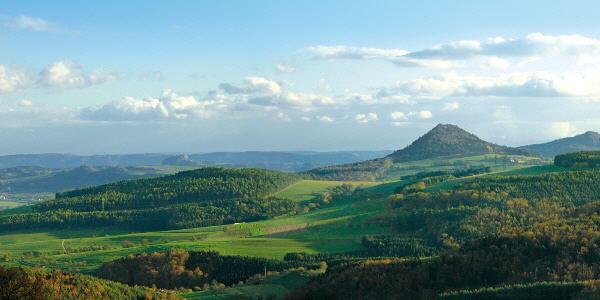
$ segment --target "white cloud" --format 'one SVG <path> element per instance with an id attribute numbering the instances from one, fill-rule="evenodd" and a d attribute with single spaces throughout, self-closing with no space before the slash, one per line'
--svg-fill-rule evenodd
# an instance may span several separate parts
<path id="1" fill-rule="evenodd" d="M 442 44 L 426 49 L 414 51 L 410 51 L 399 49 L 387 49 L 363 47 L 356 47 L 340 45 L 336 46 L 313 46 L 306 49 L 313 54 L 313 59 L 354 59 L 358 60 L 377 59 L 387 60 L 399 66 L 410 67 L 418 66 L 436 68 L 443 68 L 455 66 L 461 62 L 476 59 L 484 59 L 483 67 L 506 68 L 509 64 L 508 59 L 518 59 L 522 61 L 552 57 L 561 55 L 576 57 L 580 63 L 598 62 L 594 58 L 600 56 L 600 40 L 579 35 L 546 35 L 539 33 L 533 33 L 521 38 L 509 39 L 498 37 L 490 38 L 484 41 L 474 40 L 463 40 Z"/>
<path id="2" fill-rule="evenodd" d="M 317 116 L 316 118 L 319 122 L 326 123 L 332 123 L 336 120 L 334 118 L 327 116 Z"/>
<path id="3" fill-rule="evenodd" d="M 20 105 L 18 106 L 25 107 L 31 107 L 35 106 L 35 103 L 32 101 L 28 99 L 23 99 L 21 100 L 20 100 L 18 104 Z"/>
<path id="4" fill-rule="evenodd" d="M 395 121 L 400 121 L 409 119 L 408 118 L 408 117 L 405 113 L 400 111 L 398 111 L 390 113 L 390 118 Z"/>
<path id="5" fill-rule="evenodd" d="M 0 65 L 0 93 L 6 93 L 24 89 L 35 88 L 80 88 L 100 84 L 118 79 L 121 75 L 114 73 L 106 73 L 98 71 L 92 72 L 85 72 L 81 66 L 78 66 L 68 61 L 59 61 L 48 66 L 36 74 L 24 71 L 19 71 L 11 69 L 4 65 Z"/>
<path id="6" fill-rule="evenodd" d="M 378 119 L 378 115 L 375 113 L 370 113 L 364 114 L 360 113 L 355 115 L 355 120 L 360 123 L 367 123 L 375 121 L 379 120 Z"/>
<path id="7" fill-rule="evenodd" d="M 392 88 L 382 89 L 379 94 L 389 96 L 394 95 L 406 97 L 438 98 L 449 97 L 487 96 L 496 97 L 588 97 L 592 98 L 600 97 L 600 69 L 591 69 L 578 73 L 567 73 L 559 75 L 546 72 L 535 72 L 513 73 L 490 77 L 473 75 L 464 76 L 453 73 L 444 74 L 438 77 L 422 78 L 402 82 Z"/>
<path id="8" fill-rule="evenodd" d="M 18 16 L 6 24 L 10 27 L 20 29 L 25 29 L 34 31 L 39 32 L 50 32 L 55 30 L 55 25 L 43 19 L 37 17 L 23 16 Z"/>
<path id="9" fill-rule="evenodd" d="M 222 99 L 209 99 L 200 101 L 193 96 L 179 96 L 171 90 L 164 90 L 159 98 L 152 97 L 140 99 L 132 97 L 126 97 L 120 101 L 112 102 L 96 108 L 87 108 L 81 111 L 80 118 L 89 120 L 106 121 L 127 121 L 150 120 L 173 119 L 177 120 L 193 118 L 210 118 L 215 112 L 226 109 L 226 105 Z"/>
<path id="10" fill-rule="evenodd" d="M 420 119 L 430 119 L 434 116 L 433 115 L 430 111 L 426 110 L 421 110 L 423 111 L 413 112 L 409 113 L 408 116 L 409 118 L 414 117 L 416 117 Z"/>
<path id="11" fill-rule="evenodd" d="M 419 67 L 446 68 L 452 66 L 453 63 L 441 60 L 431 59 L 413 59 L 406 56 L 411 52 L 400 49 L 385 49 L 362 47 L 341 46 L 312 46 L 307 48 L 308 51 L 313 54 L 313 59 L 344 59 L 365 60 L 382 59 L 390 61 L 400 66 L 409 67 Z"/>
<path id="12" fill-rule="evenodd" d="M 338 45 L 340 46 L 311 46 L 306 49 L 313 54 L 315 59 L 338 59 L 342 58 L 351 59 L 367 59 L 400 57 L 411 52 L 399 49 L 385 49 L 361 47 L 355 47 Z"/>
<path id="13" fill-rule="evenodd" d="M 85 73 L 81 67 L 76 65 L 69 61 L 59 61 L 47 67 L 38 74 L 38 83 L 43 86 L 66 88 L 76 88 L 89 86 L 99 84 L 118 79 L 118 75 L 114 73 L 110 74 L 99 72 Z"/>
<path id="14" fill-rule="evenodd" d="M 0 93 L 4 93 L 11 92 L 27 87 L 31 84 L 31 78 L 24 72 L 17 71 L 11 70 L 7 67 L 3 65 L 0 65 Z"/>
<path id="15" fill-rule="evenodd" d="M 280 83 L 263 77 L 246 77 L 244 86 L 239 86 L 228 83 L 223 83 L 218 86 L 227 94 L 238 97 L 238 100 L 252 105 L 271 106 L 286 106 L 308 108 L 316 106 L 329 106 L 335 104 L 334 99 L 330 97 L 311 93 L 305 93 L 286 91 Z"/>
<path id="16" fill-rule="evenodd" d="M 222 83 L 219 87 L 224 91 L 229 94 L 252 94 L 275 95 L 279 95 L 282 91 L 282 87 L 278 82 L 261 77 L 250 76 L 245 79 L 245 86 L 240 87 L 232 84 L 226 83 Z"/>
<path id="17" fill-rule="evenodd" d="M 401 111 L 397 111 L 390 113 L 390 118 L 392 121 L 392 125 L 395 126 L 402 126 L 406 125 L 408 120 L 415 119 L 429 119 L 433 117 L 433 115 L 430 111 L 424 110 L 420 111 L 418 111 L 406 113 Z"/>
<path id="18" fill-rule="evenodd" d="M 280 73 L 291 73 L 295 72 L 295 67 L 290 65 L 282 64 L 281 63 L 276 65 L 275 66 L 275 70 L 279 72 Z"/>
<path id="19" fill-rule="evenodd" d="M 451 111 L 458 110 L 460 108 L 460 104 L 457 102 L 446 102 L 448 103 L 444 103 L 443 110 L 447 111 Z"/>
<path id="20" fill-rule="evenodd" d="M 566 137 L 571 136 L 577 133 L 577 129 L 572 123 L 568 122 L 553 122 L 551 123 L 550 123 L 546 130 L 546 134 L 550 137 L 555 138 L 562 138 Z"/>

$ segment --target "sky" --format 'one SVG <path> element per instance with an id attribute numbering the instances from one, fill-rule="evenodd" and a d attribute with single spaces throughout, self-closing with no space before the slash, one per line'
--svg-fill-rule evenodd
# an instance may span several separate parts
<path id="1" fill-rule="evenodd" d="M 593 130 L 600 131 L 600 19 L 597 15 L 600 5 L 597 1 L 340 1 L 325 0 L 283 1 L 218 0 L 212 1 L 124 1 L 16 1 L 0 0 L 0 154 L 60 152 L 81 154 L 271 150 L 373 150 L 402 148 L 439 123 L 453 123 L 491 142 L 513 146 L 544 142 Z"/>

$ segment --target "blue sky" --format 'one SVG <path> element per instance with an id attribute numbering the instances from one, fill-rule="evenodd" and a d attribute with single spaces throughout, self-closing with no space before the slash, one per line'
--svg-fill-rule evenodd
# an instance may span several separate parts
<path id="1" fill-rule="evenodd" d="M 0 154 L 56 152 L 83 153 L 178 152 L 265 150 L 343 150 L 400 148 L 438 123 L 454 123 L 496 143 L 514 145 L 541 142 L 590 130 L 600 130 L 600 21 L 597 17 L 598 4 L 593 1 L 355 1 L 145 1 L 143 5 L 136 1 L 1 1 L 0 12 Z"/>

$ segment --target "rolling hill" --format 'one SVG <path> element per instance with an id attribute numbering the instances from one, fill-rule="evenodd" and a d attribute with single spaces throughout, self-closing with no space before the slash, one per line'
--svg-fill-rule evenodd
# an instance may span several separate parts
<path id="1" fill-rule="evenodd" d="M 528 145 L 520 147 L 521 149 L 525 149 L 540 155 L 548 157 L 552 157 L 558 155 L 572 152 L 596 150 L 600 150 L 600 133 L 589 131 L 582 134 L 571 137 L 564 138 L 545 143 Z"/>
<path id="2" fill-rule="evenodd" d="M 323 167 L 310 170 L 306 173 L 315 177 L 339 180 L 373 180 L 384 175 L 387 170 L 395 164 L 436 158 L 486 154 L 530 155 L 529 151 L 525 149 L 520 149 L 503 146 L 487 142 L 468 132 L 455 125 L 447 124 L 439 124 L 405 148 L 396 151 L 384 157 L 350 164 Z"/>
<path id="3" fill-rule="evenodd" d="M 56 194 L 56 199 L 49 200 L 27 207 L 27 212 L 8 210 L 0 218 L 0 229 L 53 228 L 113 226 L 124 228 L 187 228 L 258 220 L 293 212 L 296 208 L 293 202 L 271 197 L 271 194 L 280 190 L 297 181 L 301 178 L 293 174 L 257 169 L 202 168 L 161 177 L 122 181 L 104 185 L 59 193 Z"/>

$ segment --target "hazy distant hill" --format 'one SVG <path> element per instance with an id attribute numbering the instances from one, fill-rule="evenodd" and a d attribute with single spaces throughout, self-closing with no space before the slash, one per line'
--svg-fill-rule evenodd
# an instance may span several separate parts
<path id="1" fill-rule="evenodd" d="M 36 166 L 46 168 L 73 168 L 85 165 L 102 166 L 137 166 L 160 165 L 162 161 L 173 155 L 165 154 L 136 154 L 92 155 L 88 156 L 80 155 L 53 153 L 46 154 L 23 154 L 0 156 L 0 168 L 6 168 L 24 166 Z"/>
<path id="2" fill-rule="evenodd" d="M 421 137 L 408 146 L 389 155 L 395 162 L 404 162 L 438 157 L 458 155 L 494 153 L 521 155 L 526 155 L 530 153 L 526 150 L 502 146 L 484 141 L 473 134 L 466 131 L 455 125 L 449 124 L 439 124 Z"/>
<path id="3" fill-rule="evenodd" d="M 576 136 L 560 139 L 546 143 L 529 145 L 521 147 L 522 149 L 526 149 L 538 154 L 549 157 L 567 153 L 581 151 L 600 150 L 600 134 L 592 131 L 587 132 Z"/>
<path id="4" fill-rule="evenodd" d="M 46 168 L 56 168 L 69 169 L 85 165 L 102 166 L 138 166 L 163 165 L 202 165 L 211 164 L 215 165 L 236 166 L 257 167 L 283 171 L 302 171 L 318 167 L 362 161 L 384 156 L 392 151 L 369 151 L 303 152 L 261 151 L 249 151 L 247 152 L 222 152 L 199 154 L 181 155 L 165 154 L 138 154 L 116 155 L 97 155 L 87 156 L 67 154 L 33 154 L 0 156 L 0 168 L 8 168 L 22 166 L 36 166 Z"/>
<path id="5" fill-rule="evenodd" d="M 184 166 L 198 166 L 201 164 L 198 162 L 192 161 L 187 154 L 182 154 L 180 155 L 172 156 L 165 159 L 162 162 L 163 165 Z"/>
<path id="6" fill-rule="evenodd" d="M 395 163 L 399 163 L 434 158 L 461 155 L 470 155 L 492 153 L 519 155 L 527 155 L 531 153 L 527 150 L 498 145 L 484 141 L 455 125 L 447 124 L 439 124 L 424 135 L 405 148 L 398 150 L 387 156 L 381 158 L 368 160 L 361 162 L 316 168 L 305 173 L 321 178 L 344 180 L 372 180 L 383 175 L 387 169 Z"/>
<path id="7" fill-rule="evenodd" d="M 48 169 L 37 167 L 16 167 L 5 169 L 0 169 L 0 192 L 25 193 L 52 193 L 72 189 L 109 183 L 122 180 L 162 175 L 166 172 L 157 169 L 140 167 L 100 167 L 82 166 L 76 168 L 67 170 L 53 169 Z"/>
<path id="8" fill-rule="evenodd" d="M 196 154 L 190 155 L 190 160 L 195 161 L 226 165 L 257 167 L 275 170 L 286 171 L 303 171 L 324 166 L 341 164 L 357 162 L 376 158 L 384 156 L 392 151 L 350 151 L 328 152 L 277 152 L 249 151 L 247 152 L 221 152 L 202 154 Z"/>

